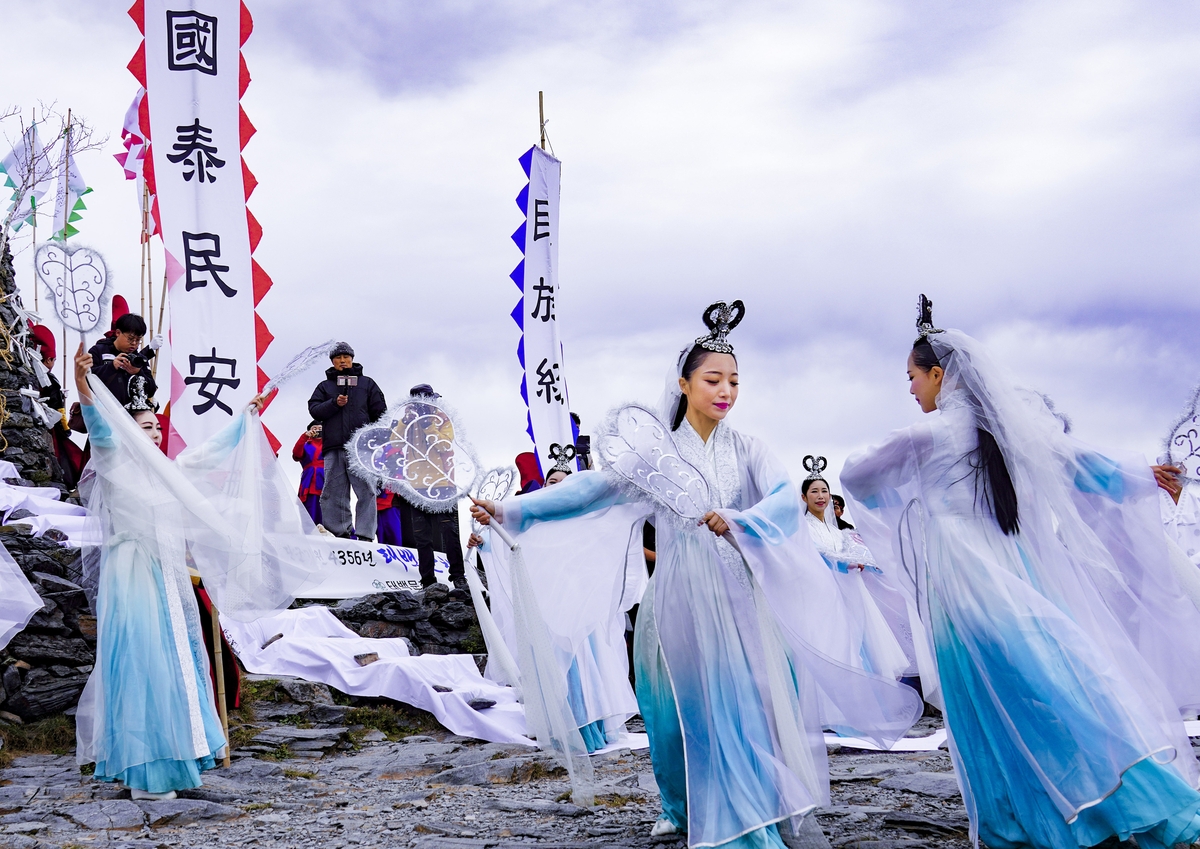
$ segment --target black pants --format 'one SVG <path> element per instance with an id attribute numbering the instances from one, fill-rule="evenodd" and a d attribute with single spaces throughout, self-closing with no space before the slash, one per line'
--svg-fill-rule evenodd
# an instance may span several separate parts
<path id="1" fill-rule="evenodd" d="M 449 576 L 452 582 L 464 578 L 464 566 L 462 546 L 460 540 L 457 510 L 447 513 L 428 512 L 407 504 L 407 510 L 402 509 L 402 525 L 406 534 L 411 527 L 411 543 L 406 539 L 405 544 L 417 549 L 422 586 L 427 586 L 435 582 L 435 551 L 445 552 L 449 565 Z M 403 521 L 407 516 L 408 524 Z"/>

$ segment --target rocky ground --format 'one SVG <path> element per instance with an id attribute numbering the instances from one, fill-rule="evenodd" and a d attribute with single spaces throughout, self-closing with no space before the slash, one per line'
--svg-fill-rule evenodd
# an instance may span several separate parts
<path id="1" fill-rule="evenodd" d="M 244 740 L 232 765 L 205 774 L 205 786 L 164 802 L 131 802 L 128 791 L 82 775 L 70 754 L 17 756 L 0 774 L 0 846 L 25 849 L 101 846 L 132 847 L 444 847 L 683 847 L 680 838 L 651 838 L 649 832 L 660 806 L 647 752 L 622 749 L 595 758 L 597 803 L 590 810 L 569 803 L 569 784 L 556 762 L 527 747 L 483 743 L 439 731 L 405 736 L 392 724 L 388 732 L 348 723 L 369 716 L 372 708 L 332 710 L 313 685 L 286 682 L 235 721 L 234 739 Z M 905 754 L 864 753 L 845 749 L 830 752 L 833 806 L 818 812 L 815 821 L 833 847 L 888 849 L 895 847 L 967 847 L 966 820 L 946 752 Z M 797 846 L 823 846 L 821 836 L 810 833 L 799 836 Z"/>

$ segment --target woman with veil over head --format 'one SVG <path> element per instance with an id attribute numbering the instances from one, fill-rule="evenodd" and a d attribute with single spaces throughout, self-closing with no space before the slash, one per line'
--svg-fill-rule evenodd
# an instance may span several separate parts
<path id="1" fill-rule="evenodd" d="M 316 569 L 316 555 L 304 538 L 315 529 L 277 466 L 256 414 L 261 396 L 214 437 L 170 462 L 156 445 L 162 431 L 149 426 L 149 416 L 134 417 L 91 372 L 91 357 L 81 346 L 75 360 L 76 381 L 92 447 L 89 478 L 81 487 L 93 528 L 89 538 L 102 540 L 99 552 L 85 552 L 85 584 L 92 591 L 97 623 L 97 659 L 77 709 L 78 763 L 94 763 L 96 780 L 123 783 L 136 799 L 174 798 L 175 791 L 201 786 L 200 773 L 212 767 L 227 745 L 214 701 L 207 657 L 188 567 L 197 568 L 223 616 L 250 619 L 287 606 Z"/>
<path id="2" fill-rule="evenodd" d="M 585 517 L 616 504 L 637 503 L 636 523 L 653 514 L 657 533 L 656 571 L 642 600 L 634 637 L 637 698 L 645 722 L 664 811 L 651 832 L 656 835 L 686 831 L 689 846 L 783 847 L 780 827 L 798 829 L 805 815 L 829 799 L 823 724 L 890 742 L 901 736 L 921 714 L 921 701 L 910 688 L 853 666 L 844 613 L 830 572 L 812 545 L 800 517 L 799 499 L 786 471 L 759 440 L 731 429 L 725 420 L 738 398 L 738 364 L 727 336 L 745 314 L 742 302 L 713 304 L 703 313 L 710 332 L 684 348 L 670 369 L 667 389 L 650 431 L 703 478 L 712 508 L 699 520 L 687 519 L 644 491 L 631 489 L 612 470 L 576 472 L 559 484 L 496 504 L 477 501 L 472 513 L 518 532 Z M 612 439 L 617 413 L 601 429 Z"/>
<path id="3" fill-rule="evenodd" d="M 1124 576 L 1166 568 L 1167 563 L 1116 563 L 1117 539 L 1094 531 L 1084 507 L 1092 497 L 1106 500 L 1109 520 L 1132 532 L 1142 498 L 1156 498 L 1149 466 L 1121 465 L 1068 439 L 1060 422 L 994 364 L 983 345 L 960 331 L 934 328 L 930 303 L 922 295 L 917 338 L 907 358 L 911 390 L 927 419 L 848 459 L 840 481 L 853 500 L 856 523 L 878 556 L 888 553 L 908 571 L 923 627 L 918 652 L 926 697 L 944 707 L 954 765 L 971 821 L 971 837 L 996 849 L 1028 846 L 1067 849 L 1094 846 L 1114 836 L 1156 849 L 1195 841 L 1200 834 L 1200 799 L 1197 764 L 1180 718 L 1179 697 L 1163 681 L 1164 635 L 1155 633 L 1156 612 L 1127 583 Z M 1187 670 L 1187 647 L 1179 648 L 1176 670 Z M 1128 544 L 1122 556 L 1134 557 L 1140 548 Z"/>
<path id="4" fill-rule="evenodd" d="M 850 527 L 844 527 L 835 512 L 827 480 L 822 476 L 827 464 L 826 458 L 807 455 L 803 462 L 809 474 L 801 484 L 802 512 L 814 545 L 833 572 L 846 609 L 851 618 L 852 640 L 864 668 L 884 676 L 899 679 L 916 671 L 906 605 L 900 591 L 881 581 L 882 572 L 860 536 Z M 883 596 L 884 606 L 877 601 L 876 595 Z"/>

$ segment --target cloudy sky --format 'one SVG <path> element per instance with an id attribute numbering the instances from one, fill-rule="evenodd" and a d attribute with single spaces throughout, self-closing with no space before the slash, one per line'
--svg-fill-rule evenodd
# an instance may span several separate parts
<path id="1" fill-rule="evenodd" d="M 242 103 L 259 131 L 244 153 L 260 184 L 250 203 L 266 234 L 255 256 L 276 281 L 259 310 L 277 338 L 263 362 L 269 374 L 302 347 L 336 337 L 348 340 L 391 400 L 428 381 L 458 406 L 485 462 L 501 463 L 527 447 L 511 310 L 518 294 L 507 276 L 521 256 L 508 237 L 521 221 L 513 199 L 525 182 L 516 158 L 537 139 L 537 91 L 545 90 L 550 140 L 563 163 L 559 309 L 573 406 L 588 426 L 619 401 L 656 399 L 675 351 L 701 331 L 700 312 L 711 300 L 743 298 L 749 312 L 735 335 L 743 381 L 733 426 L 764 438 L 798 474 L 804 453 L 827 453 L 835 471 L 849 453 L 919 416 L 903 376 L 918 292 L 935 299 L 937 321 L 983 338 L 1024 382 L 1050 394 L 1086 440 L 1151 456 L 1200 375 L 1200 5 L 1103 0 L 980 4 L 941 2 L 637 2 L 248 0 L 256 30 L 243 50 L 254 81 Z M 115 163 L 121 120 L 137 86 L 125 66 L 141 38 L 121 1 L 0 0 L 0 106 L 68 105 L 112 137 L 107 150 L 79 158 L 91 186 L 80 239 L 105 251 L 121 291 L 136 303 L 139 253 L 135 194 Z M 265 419 L 288 446 L 309 420 L 303 408 L 315 375 L 289 385 Z M 29 282 L 28 251 L 18 256 L 18 273 Z"/>

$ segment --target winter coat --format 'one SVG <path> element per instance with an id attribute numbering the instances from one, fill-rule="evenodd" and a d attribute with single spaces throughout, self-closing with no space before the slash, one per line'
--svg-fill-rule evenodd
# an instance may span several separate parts
<path id="1" fill-rule="evenodd" d="M 298 496 L 302 502 L 310 495 L 320 495 L 323 489 L 324 477 L 324 462 L 322 454 L 322 438 L 311 439 L 306 432 L 301 435 L 294 447 L 292 454 L 294 460 L 301 463 L 302 467 Z"/>
<path id="2" fill-rule="evenodd" d="M 376 421 L 386 412 L 387 406 L 383 393 L 371 378 L 363 375 L 362 365 L 355 363 L 348 369 L 340 373 L 332 367 L 326 370 L 327 378 L 316 387 L 308 403 L 310 416 L 323 424 L 323 446 L 325 450 L 343 447 L 353 432 L 363 425 Z M 358 378 L 358 385 L 341 387 L 337 386 L 336 377 L 353 376 Z M 339 394 L 348 394 L 349 400 L 345 406 L 338 406 L 336 400 Z"/>

